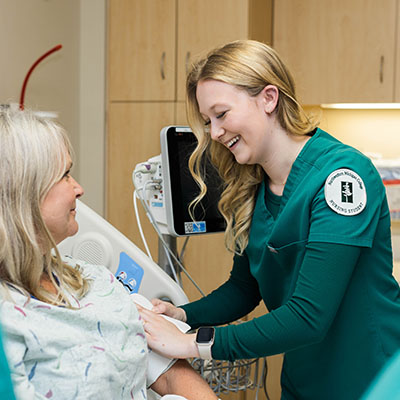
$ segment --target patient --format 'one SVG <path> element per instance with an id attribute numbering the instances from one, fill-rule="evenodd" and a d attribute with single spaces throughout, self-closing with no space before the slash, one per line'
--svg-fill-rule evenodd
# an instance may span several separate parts
<path id="1" fill-rule="evenodd" d="M 148 385 L 160 394 L 175 393 L 190 399 L 217 399 L 214 394 L 202 378 L 184 361 L 171 362 L 172 367 L 152 374 L 150 381 L 146 377 L 148 354 L 142 322 L 135 306 L 124 288 L 105 267 L 89 265 L 72 259 L 62 260 L 56 247 L 59 242 L 77 232 L 78 226 L 75 217 L 76 199 L 83 195 L 83 189 L 70 175 L 72 150 L 66 132 L 53 121 L 37 117 L 30 111 L 21 111 L 11 106 L 0 106 L 0 314 L 4 335 L 4 344 L 9 363 L 16 399 L 146 399 Z"/>

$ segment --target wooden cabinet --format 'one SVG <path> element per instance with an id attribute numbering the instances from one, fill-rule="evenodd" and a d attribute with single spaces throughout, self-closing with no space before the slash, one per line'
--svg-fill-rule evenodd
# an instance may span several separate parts
<path id="1" fill-rule="evenodd" d="M 185 100 L 185 83 L 187 71 L 191 61 L 206 53 L 213 48 L 233 40 L 242 39 L 254 39 L 267 43 L 271 43 L 271 33 L 272 1 L 266 0 L 178 0 L 178 32 L 177 59 L 177 100 L 181 101 Z"/>
<path id="2" fill-rule="evenodd" d="M 379 2 L 372 0 L 279 0 L 274 3 L 274 22 L 273 45 L 285 61 L 295 77 L 300 101 L 305 104 L 312 104 L 346 102 L 395 102 L 395 64 L 396 38 L 396 24 L 399 18 L 396 14 L 398 0 L 386 0 Z"/>
<path id="3" fill-rule="evenodd" d="M 108 46 L 109 80 L 109 101 L 147 101 L 184 100 L 184 88 L 187 69 L 192 59 L 216 46 L 237 39 L 249 38 L 271 43 L 271 34 L 272 0 L 110 0 L 108 12 L 109 22 Z"/>
<path id="4" fill-rule="evenodd" d="M 175 41 L 176 21 L 175 0 L 110 0 L 108 10 L 108 57 L 109 77 L 108 82 L 109 86 L 108 101 L 150 101 L 157 100 L 161 101 L 168 100 L 173 101 L 175 97 Z"/>
<path id="5" fill-rule="evenodd" d="M 162 127 L 174 121 L 174 104 L 170 102 L 116 102 L 108 104 L 107 170 L 107 191 L 106 195 L 107 213 L 107 220 L 143 250 L 145 250 L 142 242 L 134 212 L 133 201 L 133 189 L 132 174 L 133 170 L 138 163 L 160 154 L 160 146 L 159 133 Z M 141 223 L 153 257 L 157 258 L 157 241 L 155 233 L 139 202 L 138 206 Z"/>
<path id="6" fill-rule="evenodd" d="M 159 134 L 161 127 L 176 123 L 187 124 L 184 109 L 184 89 L 188 64 L 196 57 L 225 42 L 242 38 L 249 38 L 271 42 L 272 0 L 108 0 L 108 49 L 107 54 L 108 80 L 107 169 L 106 209 L 107 219 L 143 249 L 142 241 L 133 216 L 131 173 L 136 164 L 160 153 Z M 156 254 L 158 240 L 146 217 L 142 221 L 152 253 Z M 226 276 L 230 267 L 230 261 L 225 268 Z M 195 268 L 200 268 L 194 259 Z M 210 281 L 206 277 L 205 285 Z"/>

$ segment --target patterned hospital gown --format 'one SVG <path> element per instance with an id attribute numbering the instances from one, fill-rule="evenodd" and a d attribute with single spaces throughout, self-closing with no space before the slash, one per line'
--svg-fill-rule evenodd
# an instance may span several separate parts
<path id="1" fill-rule="evenodd" d="M 5 348 L 8 358 L 14 386 L 17 398 L 21 400 L 36 399 L 55 399 L 59 400 L 88 399 L 146 399 L 147 346 L 143 329 L 136 307 L 123 287 L 105 267 L 89 265 L 79 261 L 84 275 L 91 280 L 90 289 L 87 295 L 79 301 L 71 295 L 70 300 L 75 309 L 71 309 L 50 305 L 32 298 L 28 303 L 26 297 L 16 291 L 12 293 L 15 303 L 2 299 L 0 306 Z M 69 264 L 74 265 L 76 261 L 71 260 Z"/>

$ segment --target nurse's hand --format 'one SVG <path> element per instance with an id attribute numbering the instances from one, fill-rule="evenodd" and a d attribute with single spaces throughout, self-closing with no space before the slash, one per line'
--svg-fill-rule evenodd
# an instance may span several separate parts
<path id="1" fill-rule="evenodd" d="M 185 311 L 181 308 L 176 307 L 172 304 L 168 302 L 163 301 L 159 299 L 156 298 L 151 300 L 151 301 L 153 305 L 152 311 L 159 314 L 163 314 L 179 320 L 185 322 L 187 321 L 187 317 Z"/>
<path id="2" fill-rule="evenodd" d="M 196 334 L 188 334 L 184 333 L 173 324 L 161 316 L 154 312 L 143 308 L 139 306 L 138 309 L 142 319 L 148 345 L 151 349 L 164 356 L 170 358 L 178 358 L 182 359 L 186 358 L 199 357 L 197 346 L 195 342 Z"/>

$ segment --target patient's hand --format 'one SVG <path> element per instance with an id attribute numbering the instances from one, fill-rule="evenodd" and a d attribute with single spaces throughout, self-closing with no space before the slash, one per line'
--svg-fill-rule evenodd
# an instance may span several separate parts
<path id="1" fill-rule="evenodd" d="M 195 341 L 195 334 L 185 334 L 172 323 L 156 313 L 152 311 L 143 308 L 139 306 L 138 309 L 142 319 L 147 341 L 150 348 L 162 355 L 171 358 L 179 358 L 181 359 L 193 357 L 199 357 L 198 350 Z"/>
<path id="2" fill-rule="evenodd" d="M 185 322 L 187 321 L 187 317 L 185 311 L 181 308 L 176 307 L 172 304 L 168 302 L 163 301 L 159 299 L 156 298 L 151 300 L 153 307 L 152 311 L 156 312 L 154 313 L 164 314 L 171 317 L 182 321 Z"/>

